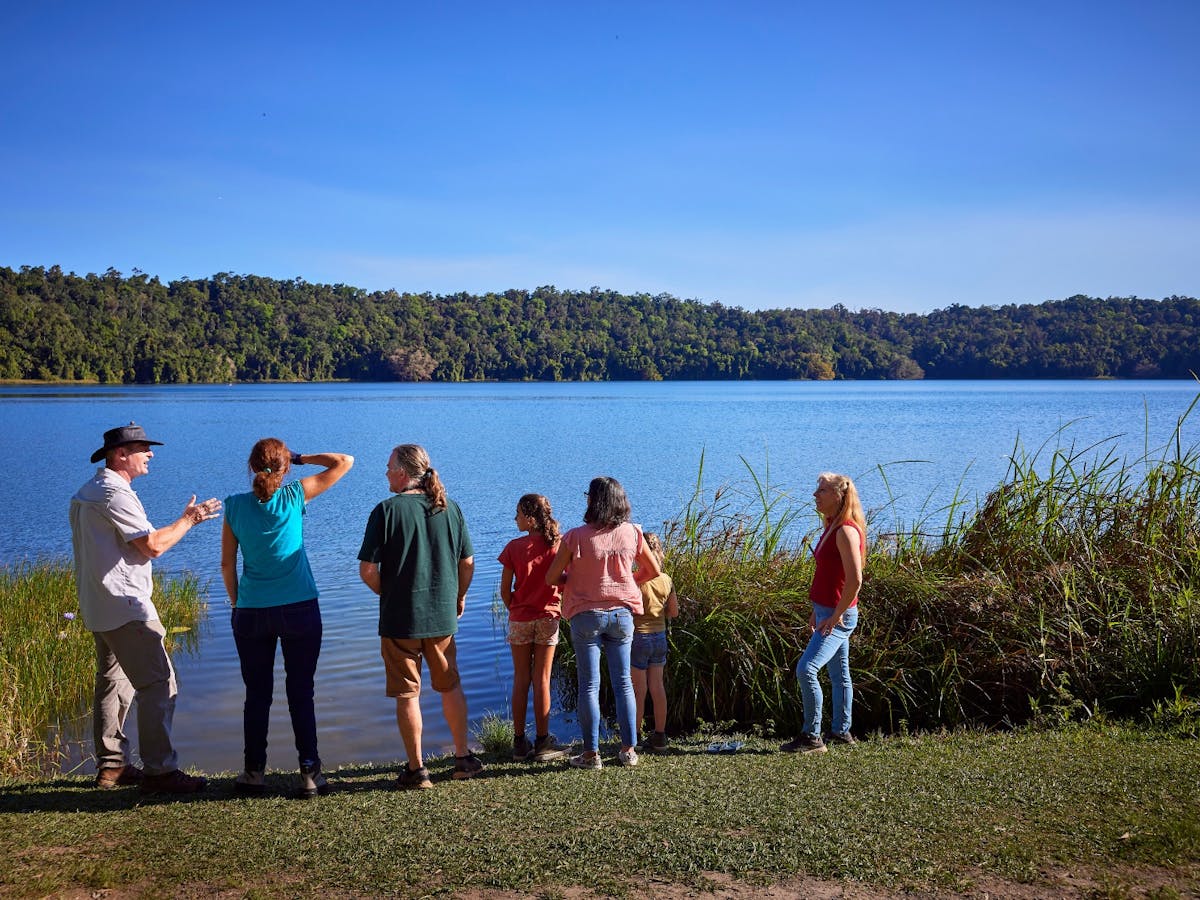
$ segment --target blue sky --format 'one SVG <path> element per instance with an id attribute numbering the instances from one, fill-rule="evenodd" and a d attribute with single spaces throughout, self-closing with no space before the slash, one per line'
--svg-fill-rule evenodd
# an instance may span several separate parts
<path id="1" fill-rule="evenodd" d="M 139 269 L 166 280 L 232 272 L 434 293 L 556 286 L 661 293 L 748 308 L 831 306 L 923 312 L 953 304 L 1035 303 L 1077 294 L 1157 297 L 1200 293 L 1200 2 L 962 3 L 389 3 L 59 2 L 6 3 L 0 14 L 0 266 L 55 265 L 81 273 Z"/>

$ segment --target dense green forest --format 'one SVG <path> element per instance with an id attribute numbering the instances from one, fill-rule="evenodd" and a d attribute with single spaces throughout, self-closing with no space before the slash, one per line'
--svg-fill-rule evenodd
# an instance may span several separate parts
<path id="1" fill-rule="evenodd" d="M 0 379 L 79 380 L 113 383 L 171 383 L 283 380 L 552 380 L 1185 377 L 1200 365 L 1200 300 L 1174 296 L 1163 299 L 1073 297 L 1039 304 L 974 308 L 956 305 L 924 315 L 848 309 L 754 311 L 662 295 L 624 295 L 606 290 L 561 291 L 553 287 L 483 294 L 412 294 L 222 273 L 203 279 L 182 279 L 165 284 L 143 273 L 64 274 L 60 268 L 0 268 Z"/>

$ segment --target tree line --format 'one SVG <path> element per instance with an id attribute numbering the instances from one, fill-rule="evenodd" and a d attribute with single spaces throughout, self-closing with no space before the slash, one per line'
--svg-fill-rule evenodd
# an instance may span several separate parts
<path id="1" fill-rule="evenodd" d="M 165 283 L 142 272 L 77 275 L 54 268 L 24 266 L 17 270 L 0 266 L 0 379 L 124 383 L 347 380 L 361 381 L 1024 378 L 1186 378 L 1200 364 L 1200 300 L 1175 296 L 1162 299 L 1073 297 L 1037 304 L 974 308 L 956 304 L 925 315 L 845 308 L 748 310 L 667 295 L 559 290 L 552 286 L 498 293 L 414 294 L 225 273 Z"/>

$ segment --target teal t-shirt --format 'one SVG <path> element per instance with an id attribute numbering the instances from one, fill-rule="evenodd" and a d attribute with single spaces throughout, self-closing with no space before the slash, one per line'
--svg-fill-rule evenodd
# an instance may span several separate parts
<path id="1" fill-rule="evenodd" d="M 458 562 L 474 555 L 471 540 L 460 507 L 450 499 L 445 510 L 434 510 L 425 494 L 396 494 L 378 504 L 370 515 L 358 557 L 360 561 L 379 564 L 381 577 L 379 632 L 381 637 L 412 639 L 453 635 L 457 632 Z"/>
<path id="2" fill-rule="evenodd" d="M 318 591 L 303 544 L 303 518 L 305 507 L 303 487 L 299 481 L 293 481 L 279 488 L 268 501 L 262 502 L 252 492 L 229 496 L 224 500 L 225 519 L 238 541 L 243 563 L 238 585 L 238 606 L 249 608 L 270 607 L 312 600 L 318 597 Z"/>

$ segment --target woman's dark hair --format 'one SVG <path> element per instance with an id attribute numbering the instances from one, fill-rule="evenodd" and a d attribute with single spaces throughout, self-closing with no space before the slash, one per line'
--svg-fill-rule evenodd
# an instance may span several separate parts
<path id="1" fill-rule="evenodd" d="M 427 451 L 419 445 L 411 444 L 403 444 L 395 447 L 393 453 L 396 463 L 410 478 L 417 479 L 417 485 L 429 499 L 434 511 L 445 509 L 447 505 L 445 489 L 437 472 L 432 467 Z"/>
<path id="2" fill-rule="evenodd" d="M 560 534 L 559 523 L 553 518 L 551 505 L 547 498 L 541 495 L 530 493 L 522 496 L 518 502 L 517 508 L 524 515 L 533 519 L 535 523 L 535 529 L 543 538 L 548 546 L 553 547 L 559 542 Z"/>
<path id="3" fill-rule="evenodd" d="M 290 453 L 285 443 L 277 438 L 262 438 L 254 445 L 249 456 L 248 467 L 253 477 L 252 486 L 253 493 L 262 502 L 269 500 L 282 484 L 284 476 L 290 469 Z"/>
<path id="4" fill-rule="evenodd" d="M 587 506 L 584 516 L 584 522 L 599 527 L 613 527 L 629 520 L 631 511 L 624 489 L 616 479 L 608 476 L 600 476 L 592 480 L 589 485 Z"/>

